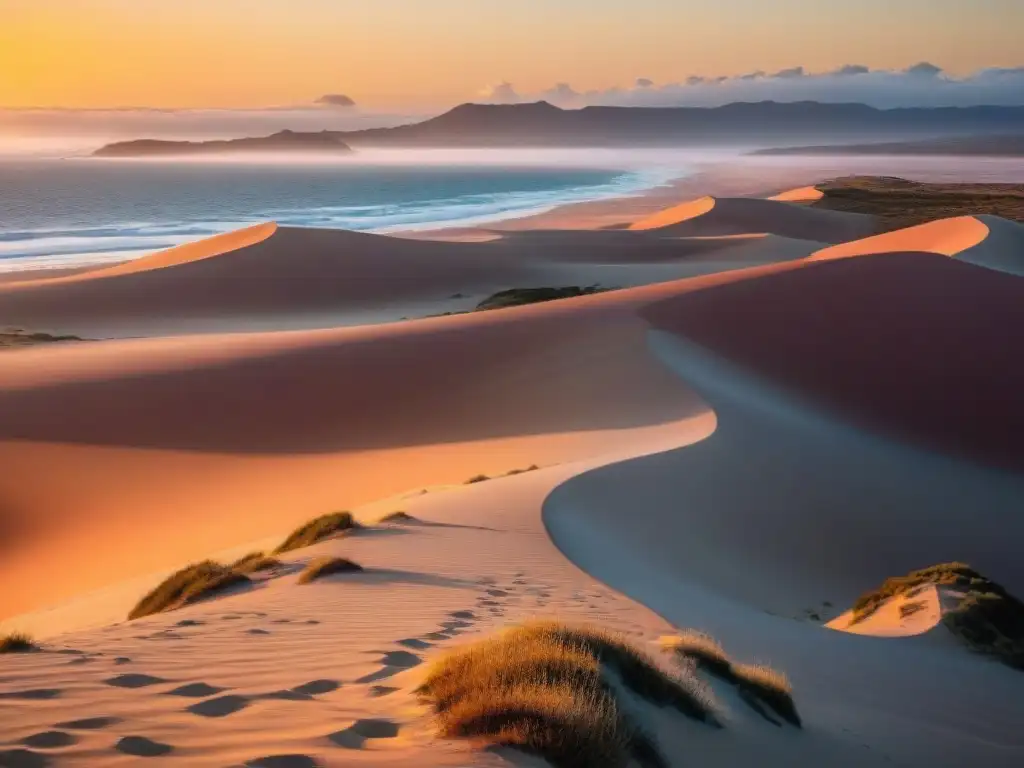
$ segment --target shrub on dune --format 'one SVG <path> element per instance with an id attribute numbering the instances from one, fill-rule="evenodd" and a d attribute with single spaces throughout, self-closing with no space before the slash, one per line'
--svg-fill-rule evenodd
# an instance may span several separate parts
<path id="1" fill-rule="evenodd" d="M 19 632 L 13 632 L 0 637 L 0 653 L 22 653 L 36 651 L 40 650 L 38 646 L 29 635 Z"/>
<path id="2" fill-rule="evenodd" d="M 513 476 L 537 470 L 539 469 L 539 465 L 534 464 L 522 469 L 515 469 L 509 470 L 506 474 L 506 476 Z"/>
<path id="3" fill-rule="evenodd" d="M 784 673 L 764 665 L 737 664 L 729 658 L 720 644 L 712 637 L 703 633 L 687 631 L 675 636 L 661 638 L 661 647 L 683 662 L 695 664 L 697 669 L 706 672 L 735 687 L 748 706 L 764 716 L 768 716 L 764 711 L 765 705 L 795 727 L 803 727 L 793 699 L 791 684 Z"/>
<path id="4" fill-rule="evenodd" d="M 301 548 L 307 547 L 334 536 L 357 529 L 359 526 L 350 512 L 335 512 L 318 517 L 305 523 L 290 534 L 281 545 L 275 549 L 274 554 L 279 554 Z"/>
<path id="5" fill-rule="evenodd" d="M 487 481 L 491 479 L 488 475 L 482 474 L 474 476 L 465 481 L 465 484 L 473 484 Z"/>
<path id="6" fill-rule="evenodd" d="M 571 627 L 551 622 L 538 622 L 519 627 L 451 652 L 434 663 L 418 692 L 433 704 L 441 737 L 468 738 L 487 745 L 512 747 L 541 756 L 557 768 L 623 768 L 633 762 L 653 768 L 667 765 L 656 745 L 625 712 L 620 700 L 622 686 L 656 705 L 673 706 L 694 719 L 715 724 L 709 704 L 691 680 L 671 676 L 636 649 L 614 635 L 589 627 Z"/>
<path id="7" fill-rule="evenodd" d="M 252 552 L 237 560 L 231 564 L 230 568 L 235 571 L 240 573 L 247 574 L 273 569 L 282 565 L 281 561 L 267 555 L 263 552 Z"/>
<path id="8" fill-rule="evenodd" d="M 174 573 L 162 582 L 139 601 L 129 614 L 129 620 L 135 619 L 161 612 L 177 609 L 234 586 L 250 583 L 250 579 L 245 575 L 217 562 L 209 560 L 190 565 Z"/>
<path id="9" fill-rule="evenodd" d="M 362 567 L 356 563 L 345 558 L 327 556 L 311 561 L 301 574 L 298 580 L 300 584 L 307 584 L 324 576 L 333 574 L 358 572 L 363 571 Z"/>
<path id="10" fill-rule="evenodd" d="M 791 724 L 799 728 L 802 727 L 802 721 L 798 713 L 792 695 L 792 686 L 784 673 L 765 665 L 733 664 L 732 668 L 740 693 L 768 706 L 778 715 Z"/>
<path id="11" fill-rule="evenodd" d="M 395 511 L 382 517 L 378 522 L 383 523 L 406 523 L 415 522 L 416 518 L 403 511 Z"/>

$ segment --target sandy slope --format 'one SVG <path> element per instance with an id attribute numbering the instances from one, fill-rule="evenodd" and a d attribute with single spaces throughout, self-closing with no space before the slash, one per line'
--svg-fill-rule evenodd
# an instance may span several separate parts
<path id="1" fill-rule="evenodd" d="M 596 620 L 648 642 L 677 624 L 710 630 L 741 660 L 768 660 L 789 672 L 807 727 L 799 733 L 773 727 L 723 695 L 725 732 L 707 732 L 664 713 L 646 712 L 647 724 L 679 765 L 1018 766 L 1023 759 L 1021 676 L 921 632 L 889 640 L 823 628 L 863 591 L 888 576 L 942 560 L 964 559 L 1017 593 L 1024 592 L 1021 450 L 1021 351 L 1013 333 L 1024 307 L 1015 276 L 940 255 L 921 233 L 904 234 L 906 251 L 805 260 L 844 228 L 867 224 L 779 201 L 715 201 L 701 213 L 670 211 L 646 232 L 529 233 L 462 245 L 280 229 L 250 231 L 228 250 L 161 256 L 148 268 L 9 286 L 2 304 L 44 317 L 150 327 L 204 311 L 277 322 L 304 307 L 399 302 L 528 274 L 582 276 L 592 269 L 670 281 L 671 269 L 700 276 L 531 307 L 376 326 L 105 342 L 4 353 L 0 360 L 0 568 L 2 615 L 34 610 L 6 622 L 49 637 L 48 652 L 0 659 L 0 704 L 15 703 L 0 729 L 0 759 L 75 765 L 130 765 L 142 752 L 187 765 L 361 766 L 536 764 L 517 756 L 467 755 L 466 745 L 436 742 L 412 693 L 423 661 L 442 648 L 529 614 Z M 366 521 L 401 507 L 423 522 L 364 533 L 290 555 L 284 572 L 248 590 L 164 616 L 117 624 L 133 601 L 169 569 L 223 549 L 225 557 L 272 544 L 297 522 L 337 508 L 357 508 Z M 371 571 L 307 586 L 295 585 L 296 566 L 325 551 L 353 556 Z M 532 464 L 542 470 L 471 485 L 461 482 L 480 472 L 495 475 Z M 282 290 L 285 260 L 297 277 Z"/>
<path id="2" fill-rule="evenodd" d="M 872 217 L 859 214 L 811 208 L 774 199 L 704 197 L 665 210 L 633 223 L 629 229 L 638 231 L 656 230 L 665 235 L 682 236 L 718 236 L 760 232 L 798 239 L 835 243 L 866 236 L 876 230 L 876 224 Z"/>

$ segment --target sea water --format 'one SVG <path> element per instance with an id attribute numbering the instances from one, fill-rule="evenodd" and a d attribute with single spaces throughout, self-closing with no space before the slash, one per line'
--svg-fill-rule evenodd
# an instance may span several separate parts
<path id="1" fill-rule="evenodd" d="M 110 160 L 88 158 L 0 160 L 0 271 L 70 267 L 124 260 L 233 229 L 271 220 L 286 226 L 336 228 L 383 233 L 477 224 L 538 213 L 563 204 L 634 194 L 686 173 L 682 165 L 618 168 L 525 155 L 516 162 L 501 162 L 509 153 L 478 154 L 471 157 L 412 152 L 372 154 L 341 162 L 315 159 L 206 162 Z"/>

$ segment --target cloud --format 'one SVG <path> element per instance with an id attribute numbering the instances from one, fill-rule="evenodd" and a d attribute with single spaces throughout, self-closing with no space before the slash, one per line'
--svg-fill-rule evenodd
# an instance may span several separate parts
<path id="1" fill-rule="evenodd" d="M 326 94 L 315 100 L 315 104 L 332 107 L 349 108 L 356 106 L 356 102 L 350 97 L 345 94 Z"/>
<path id="2" fill-rule="evenodd" d="M 953 76 L 935 64 L 922 62 L 900 70 L 874 70 L 860 64 L 849 64 L 829 72 L 810 72 L 799 65 L 770 74 L 760 70 L 734 76 L 691 76 L 680 82 L 657 85 L 646 79 L 640 79 L 631 87 L 617 87 L 580 93 L 565 83 L 539 94 L 514 94 L 517 101 L 531 101 L 554 93 L 574 95 L 572 104 L 594 105 L 664 107 L 677 106 L 719 106 L 728 103 L 766 101 L 791 102 L 808 100 L 829 103 L 863 103 L 880 108 L 968 106 L 983 105 L 1024 106 L 1024 67 L 983 69 L 965 76 Z"/>
<path id="3" fill-rule="evenodd" d="M 545 100 L 560 106 L 574 106 L 579 105 L 582 99 L 582 95 L 571 87 L 568 83 L 558 83 L 552 88 L 542 93 L 541 97 Z"/>
<path id="4" fill-rule="evenodd" d="M 863 65 L 849 64 L 843 66 L 829 74 L 836 76 L 852 76 L 862 74 L 866 74 L 871 71 L 869 67 Z"/>
<path id="5" fill-rule="evenodd" d="M 511 83 L 506 81 L 488 87 L 482 91 L 480 95 L 485 103 L 509 104 L 513 103 L 517 103 L 522 100 Z"/>

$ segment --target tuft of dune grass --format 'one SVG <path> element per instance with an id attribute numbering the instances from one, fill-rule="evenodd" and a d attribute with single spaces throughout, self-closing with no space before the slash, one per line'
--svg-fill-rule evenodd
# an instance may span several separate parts
<path id="1" fill-rule="evenodd" d="M 23 653 L 36 651 L 40 650 L 39 646 L 33 641 L 32 637 L 25 633 L 19 632 L 12 632 L 0 637 L 0 654 L 9 653 Z"/>
<path id="2" fill-rule="evenodd" d="M 487 481 L 491 479 L 488 475 L 484 474 L 480 474 L 470 478 L 466 480 L 464 484 L 473 484 Z"/>
<path id="3" fill-rule="evenodd" d="M 274 554 L 279 554 L 301 548 L 307 547 L 341 533 L 351 531 L 360 527 L 348 511 L 326 514 L 308 521 L 294 531 L 274 550 Z"/>
<path id="4" fill-rule="evenodd" d="M 168 577 L 139 601 L 129 614 L 129 620 L 135 619 L 161 612 L 177 609 L 233 586 L 250 583 L 250 579 L 245 575 L 217 562 L 208 560 L 187 566 Z"/>
<path id="5" fill-rule="evenodd" d="M 667 674 L 643 653 L 616 636 L 591 627 L 572 627 L 552 622 L 532 622 L 456 650 L 434 662 L 418 692 L 434 706 L 439 734 L 446 738 L 467 738 L 487 745 L 512 747 L 540 756 L 557 768 L 625 768 L 634 761 L 647 768 L 662 768 L 667 765 L 655 742 L 638 727 L 619 703 L 620 686 L 653 703 L 676 708 L 691 718 L 717 725 L 708 700 L 693 681 Z"/>
<path id="6" fill-rule="evenodd" d="M 529 472 L 538 470 L 540 468 L 539 465 L 533 464 L 528 467 L 520 469 L 518 468 L 510 470 L 506 473 L 506 476 L 513 476 Z"/>
<path id="7" fill-rule="evenodd" d="M 384 516 L 377 522 L 382 523 L 402 523 L 415 522 L 416 518 L 403 511 L 395 511 Z"/>
<path id="8" fill-rule="evenodd" d="M 283 564 L 277 559 L 266 555 L 264 552 L 256 551 L 248 554 L 232 563 L 230 568 L 238 573 L 249 574 L 279 567 Z"/>
<path id="9" fill-rule="evenodd" d="M 721 645 L 712 637 L 704 633 L 688 630 L 677 635 L 660 638 L 660 643 L 663 650 L 674 655 L 679 658 L 690 659 L 696 664 L 698 668 L 723 679 L 731 681 L 731 669 L 732 663 Z"/>
<path id="10" fill-rule="evenodd" d="M 342 557 L 325 556 L 310 562 L 300 575 L 298 580 L 299 584 L 307 584 L 323 576 L 340 573 L 362 572 L 363 568 L 354 562 Z"/>
<path id="11" fill-rule="evenodd" d="M 765 665 L 738 664 L 732 661 L 718 642 L 708 634 L 692 631 L 684 631 L 680 635 L 661 638 L 661 647 L 677 659 L 683 661 L 736 687 L 744 701 L 754 710 L 765 716 L 764 705 L 786 721 L 799 728 L 803 725 L 792 696 L 792 686 L 784 673 Z"/>

